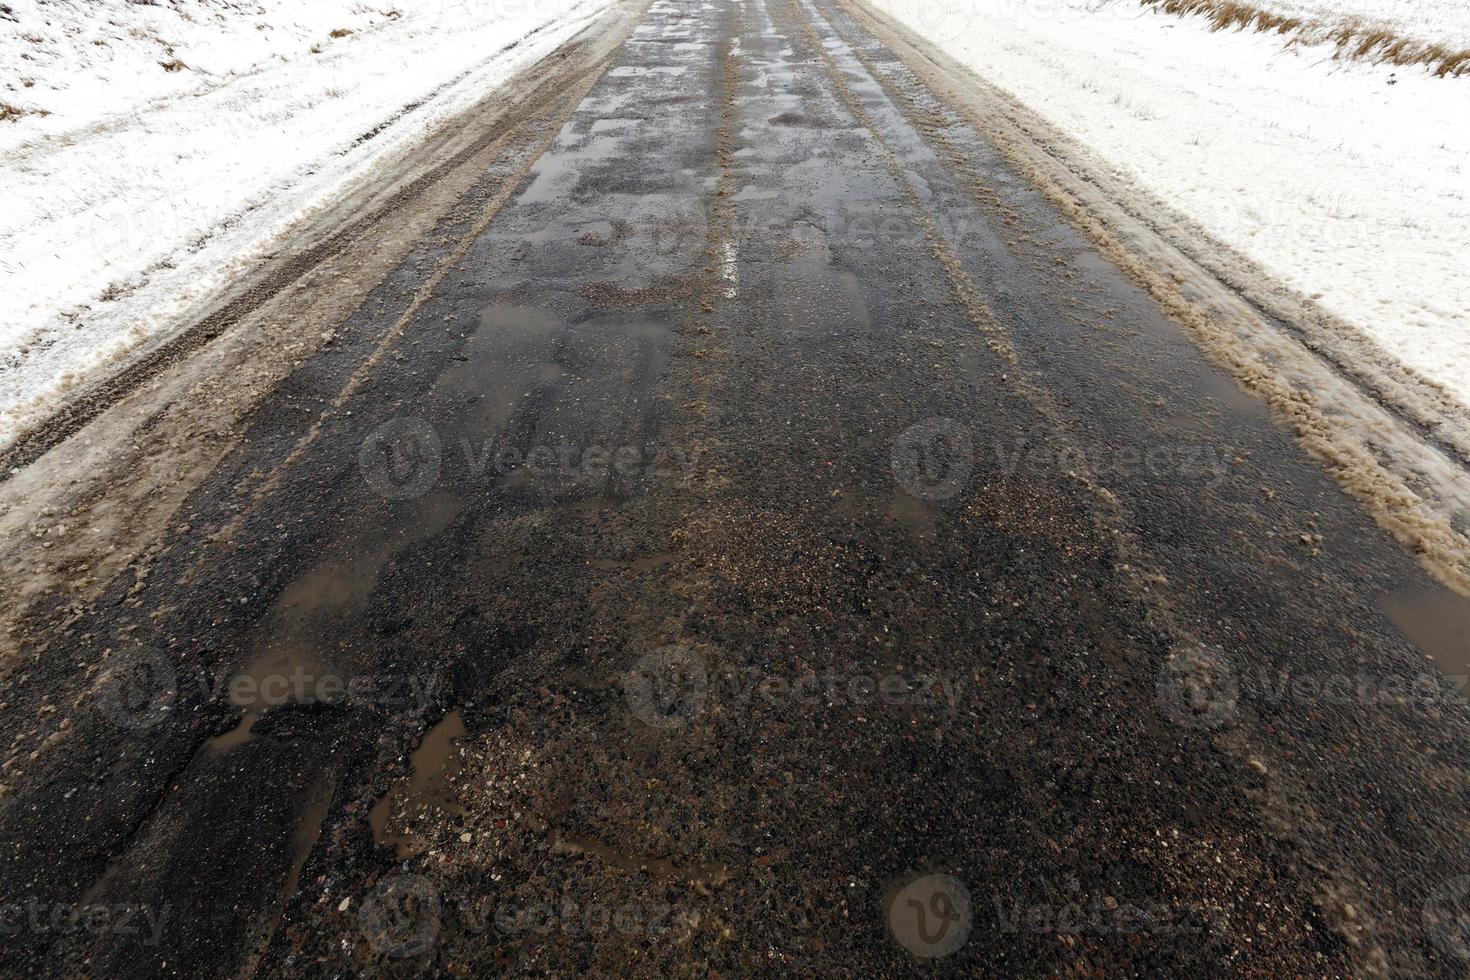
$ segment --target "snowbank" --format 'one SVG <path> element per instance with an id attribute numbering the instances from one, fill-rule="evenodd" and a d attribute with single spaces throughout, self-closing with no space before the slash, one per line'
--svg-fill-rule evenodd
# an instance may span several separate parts
<path id="1" fill-rule="evenodd" d="M 1273 12 L 1329 24 L 1343 24 L 1356 21 L 1368 25 L 1383 25 L 1402 35 L 1432 43 L 1436 42 L 1460 46 L 1470 45 L 1470 6 L 1456 0 L 1255 0 L 1250 5 L 1268 9 Z"/>
<path id="2" fill-rule="evenodd" d="M 608 0 L 282 0 L 98 3 L 81 0 L 3 0 L 0 11 L 0 176 L 6 204 L 0 211 L 0 448 L 42 418 L 72 388 L 168 336 L 190 310 L 270 252 L 274 242 L 433 128 L 560 44 L 605 8 Z"/>
<path id="3" fill-rule="evenodd" d="M 1289 46 L 1273 35 L 1212 30 L 1204 18 L 1172 16 L 1123 0 L 867 0 L 897 18 L 1092 150 L 1130 181 L 1162 199 L 1290 286 L 1369 335 L 1392 356 L 1446 387 L 1462 404 L 1470 404 L 1470 206 L 1470 77 L 1441 80 L 1422 70 L 1332 60 L 1332 48 Z M 1336 0 L 1345 14 L 1368 8 L 1376 0 Z"/>

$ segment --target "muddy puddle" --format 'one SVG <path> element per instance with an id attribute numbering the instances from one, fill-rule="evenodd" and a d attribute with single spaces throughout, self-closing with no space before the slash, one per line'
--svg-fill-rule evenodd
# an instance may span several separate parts
<path id="1" fill-rule="evenodd" d="M 232 729 L 205 741 L 205 750 L 223 753 L 246 743 L 253 737 L 253 729 L 263 715 L 273 709 L 289 704 L 305 704 L 320 700 L 331 700 L 336 691 L 330 683 L 323 685 L 323 668 L 314 646 L 296 639 L 278 639 L 268 643 L 263 651 L 252 659 L 244 670 L 230 677 L 227 692 L 230 703 L 244 711 L 240 719 Z"/>
<path id="2" fill-rule="evenodd" d="M 410 771 L 406 779 L 393 786 L 369 812 L 368 821 L 375 843 L 393 847 L 399 858 L 409 857 L 427 846 L 412 832 L 400 832 L 416 825 L 420 814 L 436 812 L 450 814 L 460 813 L 461 809 L 454 798 L 453 781 L 462 768 L 458 753 L 458 743 L 467 734 L 461 715 L 455 708 L 429 729 L 420 744 L 410 755 Z"/>
<path id="3" fill-rule="evenodd" d="M 538 307 L 495 302 L 482 311 L 477 329 L 465 342 L 456 361 L 438 377 L 433 394 L 449 403 L 472 406 L 462 414 L 461 431 L 452 435 L 487 438 L 500 431 L 512 418 L 516 408 L 537 384 L 560 381 L 565 374 L 565 366 L 556 360 L 561 320 Z"/>
<path id="4" fill-rule="evenodd" d="M 1377 605 L 1399 632 L 1444 673 L 1452 678 L 1470 675 L 1470 601 L 1437 587 L 1427 589 L 1405 589 L 1381 597 Z"/>

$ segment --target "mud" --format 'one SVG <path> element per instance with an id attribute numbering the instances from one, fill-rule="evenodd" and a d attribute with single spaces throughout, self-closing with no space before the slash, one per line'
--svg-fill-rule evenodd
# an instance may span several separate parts
<path id="1" fill-rule="evenodd" d="M 45 531 L 6 545 L 29 562 L 61 546 L 78 562 L 126 539 L 137 549 L 66 589 L 54 578 L 11 597 L 0 735 L 0 898 L 23 909 L 0 943 L 15 975 L 743 975 L 795 970 L 843 975 L 1455 975 L 1469 961 L 1457 914 L 1470 800 L 1470 718 L 1453 676 L 1464 661 L 1460 607 L 1256 396 L 1201 351 L 1197 333 L 1024 173 L 942 77 L 861 10 L 833 0 L 658 1 L 556 114 L 508 131 L 509 154 L 453 222 L 406 253 L 337 333 L 242 409 L 237 436 L 196 460 L 150 538 Z M 27 908 L 145 908 L 157 932 L 52 928 Z M 66 498 L 68 439 L 5 484 Z"/>

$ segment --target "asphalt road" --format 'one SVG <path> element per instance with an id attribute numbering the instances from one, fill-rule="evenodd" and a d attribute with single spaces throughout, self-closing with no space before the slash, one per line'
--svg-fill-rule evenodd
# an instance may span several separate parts
<path id="1" fill-rule="evenodd" d="M 549 126 L 484 227 L 448 218 L 339 325 L 333 342 L 305 361 L 250 415 L 247 437 L 189 495 L 158 547 L 90 602 L 43 601 L 12 628 L 27 656 L 6 666 L 0 833 L 0 942 L 6 974 L 135 976 L 833 973 L 838 974 L 1458 976 L 1470 972 L 1469 723 L 1456 676 L 1465 672 L 1464 611 L 1277 425 L 1078 232 L 857 13 L 831 0 L 659 1 Z"/>

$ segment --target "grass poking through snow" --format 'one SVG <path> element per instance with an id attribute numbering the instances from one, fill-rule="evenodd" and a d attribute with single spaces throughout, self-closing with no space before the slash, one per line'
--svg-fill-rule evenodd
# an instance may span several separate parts
<path id="1" fill-rule="evenodd" d="M 0 102 L 0 122 L 13 122 L 30 115 L 39 116 L 46 116 L 51 114 L 46 110 L 37 108 L 19 107 L 6 102 Z"/>
<path id="2" fill-rule="evenodd" d="M 1291 42 L 1311 44 L 1329 43 L 1335 46 L 1338 57 L 1388 63 L 1403 66 L 1424 66 L 1440 77 L 1457 77 L 1470 71 L 1470 49 L 1456 49 L 1440 43 L 1428 42 L 1405 36 L 1388 27 L 1353 18 L 1333 23 L 1281 13 L 1235 0 L 1140 0 L 1143 4 L 1181 16 L 1196 15 L 1208 18 L 1216 30 L 1237 29 L 1277 34 L 1288 37 Z"/>

